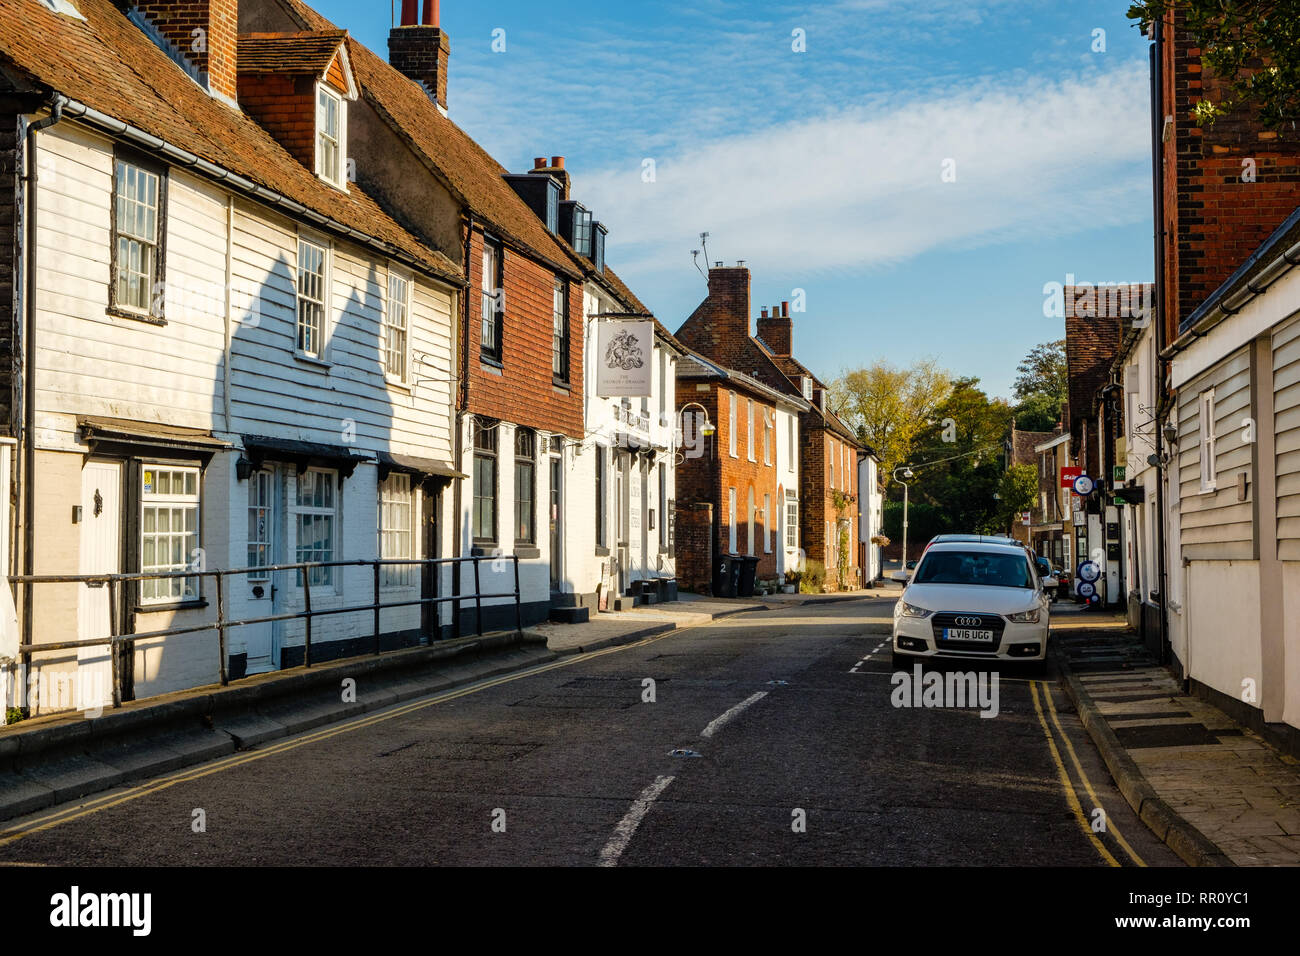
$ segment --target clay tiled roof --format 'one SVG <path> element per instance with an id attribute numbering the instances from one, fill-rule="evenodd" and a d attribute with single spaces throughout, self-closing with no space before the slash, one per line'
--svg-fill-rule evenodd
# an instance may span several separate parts
<path id="1" fill-rule="evenodd" d="M 305 74 L 319 77 L 325 73 L 347 36 L 346 30 L 316 30 L 291 33 L 257 33 L 241 34 L 238 38 L 237 64 L 240 72 Z"/>
<path id="2" fill-rule="evenodd" d="M 362 95 L 433 169 L 474 215 L 526 252 L 576 279 L 581 275 L 574 259 L 502 177 L 509 172 L 437 108 L 422 87 L 388 65 L 387 61 L 353 38 L 346 40 L 352 68 Z M 281 5 L 308 30 L 338 29 L 328 19 L 298 0 L 281 0 Z"/>
<path id="3" fill-rule="evenodd" d="M 42 3 L 0 3 L 0 65 L 20 83 L 27 82 L 38 92 L 56 92 L 176 146 L 321 215 L 400 250 L 428 272 L 460 284 L 462 271 L 448 258 L 430 249 L 401 227 L 355 184 L 345 193 L 326 184 L 294 158 L 251 118 L 208 95 L 115 6 L 112 0 L 76 0 L 84 21 L 50 12 Z"/>

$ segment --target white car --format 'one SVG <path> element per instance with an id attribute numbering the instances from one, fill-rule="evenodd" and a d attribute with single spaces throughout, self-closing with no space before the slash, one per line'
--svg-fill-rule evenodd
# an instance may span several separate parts
<path id="1" fill-rule="evenodd" d="M 893 623 L 893 665 L 906 668 L 918 659 L 927 657 L 1044 662 L 1049 628 L 1049 600 L 1033 562 L 1020 545 L 967 542 L 935 543 L 925 554 L 895 607 Z"/>

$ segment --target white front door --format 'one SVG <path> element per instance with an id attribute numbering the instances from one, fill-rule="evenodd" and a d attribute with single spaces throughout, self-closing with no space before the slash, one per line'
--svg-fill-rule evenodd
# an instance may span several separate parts
<path id="1" fill-rule="evenodd" d="M 280 543 L 281 502 L 279 474 L 274 468 L 253 472 L 248 481 L 248 545 L 246 566 L 252 568 L 271 566 L 281 562 Z M 230 587 L 235 594 L 242 592 L 246 620 L 267 617 L 280 613 L 281 602 L 275 574 L 271 572 L 252 572 L 242 578 L 237 576 L 230 579 Z M 246 673 L 253 674 L 277 669 L 279 665 L 277 621 L 243 626 L 241 636 L 246 645 L 247 660 Z"/>
<path id="2" fill-rule="evenodd" d="M 121 574 L 122 534 L 122 462 L 89 461 L 83 466 L 81 498 L 82 517 L 81 526 L 79 574 Z M 112 704 L 111 645 L 103 644 L 78 648 L 78 666 L 76 686 L 76 707 L 87 710 Z M 112 634 L 109 587 L 83 585 L 80 589 L 78 610 L 79 640 L 106 638 Z"/>

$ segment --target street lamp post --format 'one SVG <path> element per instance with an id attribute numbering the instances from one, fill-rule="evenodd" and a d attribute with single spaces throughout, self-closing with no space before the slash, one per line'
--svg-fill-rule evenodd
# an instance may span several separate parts
<path id="1" fill-rule="evenodd" d="M 904 504 L 901 571 L 905 576 L 907 569 L 907 550 L 909 489 L 908 482 L 898 477 L 901 470 L 905 479 L 912 479 L 914 475 L 909 466 L 901 466 L 893 471 L 894 480 L 902 484 L 904 488 Z"/>
<path id="2" fill-rule="evenodd" d="M 684 422 L 684 416 L 687 409 L 694 407 L 699 409 L 703 414 L 703 421 L 699 428 L 700 436 L 706 438 L 713 436 L 716 432 L 716 427 L 711 423 L 708 409 L 699 402 L 688 402 L 677 411 L 677 425 L 676 432 L 684 437 L 685 433 Z"/>

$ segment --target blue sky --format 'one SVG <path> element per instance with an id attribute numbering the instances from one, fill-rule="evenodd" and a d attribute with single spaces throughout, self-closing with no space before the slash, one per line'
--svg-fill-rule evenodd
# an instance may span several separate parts
<path id="1" fill-rule="evenodd" d="M 805 292 L 807 312 L 795 315 L 795 353 L 824 378 L 880 357 L 901 364 L 931 356 L 957 374 L 979 376 L 991 394 L 1009 395 L 1017 361 L 1036 343 L 1063 336 L 1063 321 L 1045 317 L 1043 286 L 1071 274 L 1090 281 L 1149 281 L 1153 275 L 1146 42 L 1124 16 L 1128 0 L 845 0 L 807 5 L 759 2 L 621 3 L 562 0 L 484 4 L 442 0 L 442 25 L 451 38 L 449 115 L 510 169 L 526 171 L 534 156 L 565 155 L 578 197 L 610 228 L 608 261 L 671 330 L 678 326 L 705 294 L 704 280 L 691 262 L 701 231 L 709 231 L 709 257 L 729 264 L 744 259 L 753 272 L 753 310 Z M 367 46 L 384 52 L 390 20 L 386 8 L 326 0 L 317 7 Z M 642 181 L 646 159 L 654 160 L 654 182 Z M 496 30 L 504 30 L 504 52 L 492 51 Z M 1094 52 L 1096 30 L 1104 30 L 1105 52 Z M 795 53 L 795 30 L 803 31 L 806 49 Z"/>

